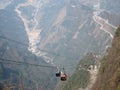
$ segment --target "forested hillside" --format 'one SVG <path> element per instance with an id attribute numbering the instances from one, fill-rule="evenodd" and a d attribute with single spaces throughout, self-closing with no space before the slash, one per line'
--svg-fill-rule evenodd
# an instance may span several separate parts
<path id="1" fill-rule="evenodd" d="M 83 89 L 87 90 L 86 87 L 87 89 L 89 85 L 90 86 L 89 89 L 91 87 L 90 84 L 92 84 L 91 81 L 91 72 L 92 74 L 95 69 L 96 67 L 97 69 L 98 62 L 95 61 L 98 60 L 95 56 L 97 56 L 95 54 L 91 53 L 87 53 L 87 55 L 86 55 L 82 58 L 77 66 L 77 67 L 74 73 L 71 75 L 67 81 L 68 82 L 63 83 L 63 85 L 59 88 L 61 89 L 55 89 L 58 90 L 77 90 L 81 89 L 79 90 Z M 92 79 L 93 83 L 94 83 L 94 82 Z"/>
<path id="2" fill-rule="evenodd" d="M 101 65 L 98 76 L 97 80 L 95 84 L 96 85 L 94 85 L 92 90 L 120 90 L 120 27 L 119 27 L 116 32 L 111 46 L 108 50 L 108 51 L 104 57 L 101 63 Z"/>

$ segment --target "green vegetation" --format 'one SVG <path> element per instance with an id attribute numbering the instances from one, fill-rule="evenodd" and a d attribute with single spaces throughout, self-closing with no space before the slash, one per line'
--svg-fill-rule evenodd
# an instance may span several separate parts
<path id="1" fill-rule="evenodd" d="M 80 61 L 75 71 L 69 78 L 67 81 L 67 82 L 64 83 L 64 85 L 62 85 L 62 89 L 59 90 L 76 90 L 80 88 L 84 88 L 82 89 L 86 88 L 89 82 L 90 76 L 90 74 L 88 70 L 91 65 L 95 65 L 96 64 L 95 61 L 96 58 L 94 57 L 95 55 L 91 53 L 86 53 L 88 54 L 84 56 Z"/>
<path id="2" fill-rule="evenodd" d="M 18 48 L 13 47 L 9 45 L 9 41 L 5 46 L 6 41 L 2 41 L 4 42 L 0 42 L 0 49 L 1 55 L 0 53 L 0 58 L 4 58 L 5 60 L 4 61 L 0 59 L 1 63 L 0 64 L 0 83 L 4 84 L 6 87 L 10 84 L 10 85 L 15 84 L 16 84 L 17 89 L 19 87 L 17 87 L 21 82 L 22 81 L 24 85 L 23 89 L 24 88 L 29 86 L 32 90 L 36 90 L 36 84 L 38 84 L 40 89 L 41 86 L 42 88 L 42 90 L 48 90 L 48 87 L 50 90 L 54 90 L 54 87 L 56 83 L 55 76 L 53 73 L 55 71 L 51 68 L 45 68 L 32 66 L 24 64 L 20 65 L 19 65 L 16 63 L 10 62 L 9 60 L 9 62 L 5 59 L 11 60 L 13 60 L 17 62 L 27 62 L 35 64 L 50 65 L 46 63 L 42 58 L 38 57 L 35 55 L 34 55 L 30 52 L 26 50 Z M 8 47 L 9 47 L 9 49 L 5 49 Z M 11 64 L 6 64 L 6 63 L 10 63 Z M 12 43 L 11 41 L 10 45 Z"/>
<path id="3" fill-rule="evenodd" d="M 85 70 L 77 70 L 69 79 L 65 85 L 62 90 L 75 90 L 79 88 L 85 88 L 87 85 L 89 81 L 89 72 Z"/>
<path id="4" fill-rule="evenodd" d="M 101 62 L 101 66 L 100 68 L 98 77 L 96 82 L 92 89 L 93 90 L 120 90 L 120 27 L 119 27 L 116 32 L 115 35 L 114 40 L 113 38 L 112 46 L 108 52 L 108 54 L 104 56 L 103 60 Z"/>

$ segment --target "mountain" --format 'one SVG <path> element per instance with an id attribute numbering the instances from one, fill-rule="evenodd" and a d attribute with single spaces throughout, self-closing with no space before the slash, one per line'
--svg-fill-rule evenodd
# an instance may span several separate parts
<path id="1" fill-rule="evenodd" d="M 8 2 L 8 0 L 4 0 L 6 1 L 0 1 L 4 7 L 5 8 L 1 7 L 0 10 L 0 90 L 3 90 L 2 87 L 5 89 L 5 88 L 18 89 L 22 88 L 22 89 L 26 90 L 31 88 L 33 90 L 41 89 L 42 90 L 53 90 L 57 81 L 54 74 L 55 74 L 55 68 L 50 64 L 46 63 L 44 59 L 40 57 L 37 56 L 28 50 L 29 44 L 29 39 L 23 22 L 16 12 L 15 10 L 16 6 L 20 3 L 23 3 L 27 0 L 9 0 L 12 2 Z M 43 66 L 49 66 L 52 68 L 45 67 Z"/>
<path id="2" fill-rule="evenodd" d="M 103 11 L 102 12 L 100 15 L 101 17 L 107 20 L 109 21 L 107 22 L 109 22 L 113 25 L 118 26 L 120 23 L 120 19 L 119 21 L 120 17 L 120 10 L 119 12 L 120 4 L 119 6 L 120 2 L 119 0 L 116 0 L 114 3 L 114 0 L 102 0 L 100 1 L 101 3 L 100 7 L 101 7 Z"/>
<path id="3" fill-rule="evenodd" d="M 113 12 L 120 8 L 119 7 L 119 6 L 116 2 L 116 8 L 110 4 L 107 4 L 112 2 L 107 0 L 106 1 L 100 0 L 102 1 L 96 0 L 91 1 L 87 0 L 88 1 L 80 0 L 59 0 L 61 1 L 55 0 L 25 0 L 19 1 L 11 0 L 11 3 L 6 5 L 8 5 L 9 6 L 5 8 L 9 10 L 12 9 L 21 21 L 27 34 L 29 43 L 29 50 L 33 53 L 40 57 L 44 58 L 45 61 L 56 65 L 66 66 L 68 67 L 66 67 L 68 71 L 74 67 L 76 66 L 79 61 L 86 53 L 91 52 L 96 53 L 100 55 L 104 55 L 106 48 L 110 46 L 115 31 L 117 26 L 119 25 L 120 18 L 119 17 L 120 15 Z M 112 9 L 114 7 L 114 8 L 111 12 L 111 7 Z M 115 20 L 112 19 L 115 18 Z"/>
<path id="4" fill-rule="evenodd" d="M 96 79 L 99 63 L 98 56 L 92 53 L 86 53 L 88 54 L 84 56 L 80 61 L 76 68 L 75 72 L 70 76 L 66 82 L 56 89 L 57 90 L 62 90 L 60 89 L 65 90 L 90 90 L 90 89 L 95 82 L 95 77 Z"/>
<path id="5" fill-rule="evenodd" d="M 62 67 L 65 67 L 66 71 L 71 74 L 74 72 L 76 66 L 83 57 L 89 52 L 96 53 L 99 57 L 103 57 L 106 51 L 111 45 L 111 43 L 114 37 L 114 34 L 120 22 L 119 6 L 120 2 L 119 0 L 113 1 L 115 0 L 91 0 L 93 1 L 87 0 L 5 0 L 0 2 L 0 33 L 1 37 L 8 37 L 0 40 L 1 50 L 0 55 L 1 53 L 2 58 L 13 59 L 17 61 L 30 62 L 41 64 L 50 65 L 54 65 Z M 31 87 L 30 82 L 35 83 L 34 80 L 40 78 L 39 82 L 42 89 L 49 89 L 49 86 L 53 90 L 57 81 L 54 77 L 54 69 L 49 70 L 49 69 L 44 70 L 42 69 L 38 70 L 32 69 L 32 67 L 25 67 L 20 66 L 21 70 L 17 70 L 20 68 L 14 68 L 17 66 L 8 65 L 4 65 L 8 71 L 15 72 L 17 76 L 22 76 L 17 71 L 23 71 L 27 78 L 26 82 L 28 82 Z M 31 78 L 29 83 L 29 74 Z M 37 71 L 40 71 L 38 75 L 37 72 Z M 17 42 L 23 42 L 20 44 Z M 21 46 L 24 42 L 25 44 Z M 36 77 L 33 76 L 37 75 Z M 28 68 L 28 70 L 25 69 Z"/>
<path id="6" fill-rule="evenodd" d="M 102 58 L 100 58 L 96 55 L 92 53 L 88 53 L 82 58 L 77 66 L 77 67 L 74 73 L 69 77 L 67 81 L 60 85 L 56 90 L 87 90 L 120 90 L 120 60 L 119 55 L 120 57 L 120 42 L 119 44 L 120 38 L 120 27 L 117 28 L 119 29 L 117 29 L 113 40 L 112 43 L 111 47 L 108 48 L 107 51 L 102 60 L 99 60 Z M 100 69 L 99 67 L 100 64 Z"/>
<path id="7" fill-rule="evenodd" d="M 15 45 L 14 47 L 13 45 L 11 46 L 10 44 L 15 44 L 7 41 L 1 40 L 0 45 L 0 77 L 0 83 L 1 83 L 7 88 L 10 84 L 11 88 L 15 83 L 15 88 L 17 89 L 21 83 L 21 80 L 24 84 L 24 88 L 28 88 L 27 87 L 31 88 L 35 90 L 36 88 L 36 84 L 40 85 L 39 86 L 38 88 L 44 90 L 48 90 L 48 87 L 51 90 L 53 90 L 56 82 L 55 73 L 54 69 L 52 68 L 44 67 L 45 66 L 51 66 L 51 65 L 46 63 L 42 58 L 38 57 L 30 52 L 26 49 L 26 50 L 23 48 L 19 46 L 19 48 Z M 35 66 L 36 65 L 42 65 L 43 67 Z M 30 65 L 25 63 L 35 64 L 34 65 Z M 17 63 L 15 62 L 24 62 L 22 63 Z"/>
<path id="8" fill-rule="evenodd" d="M 101 66 L 99 72 L 98 77 L 95 84 L 94 85 L 92 89 L 93 90 L 120 90 L 120 27 L 118 27 L 117 32 L 116 30 L 115 36 L 113 40 L 112 44 L 107 53 L 104 57 L 101 62 Z"/>

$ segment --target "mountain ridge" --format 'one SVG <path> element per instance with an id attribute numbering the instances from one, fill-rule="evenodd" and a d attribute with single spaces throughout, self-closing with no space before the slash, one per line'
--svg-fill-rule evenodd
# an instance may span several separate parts
<path id="1" fill-rule="evenodd" d="M 95 84 L 94 85 L 92 89 L 93 90 L 107 90 L 105 89 L 112 90 L 120 90 L 120 56 L 119 58 L 120 54 L 120 41 L 119 43 L 120 39 L 120 28 L 119 26 L 115 34 L 112 44 L 107 53 L 102 60 L 101 65 L 99 72 L 98 77 Z"/>

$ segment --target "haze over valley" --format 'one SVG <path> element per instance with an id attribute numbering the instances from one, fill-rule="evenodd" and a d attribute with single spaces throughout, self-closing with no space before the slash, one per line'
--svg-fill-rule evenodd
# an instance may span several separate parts
<path id="1" fill-rule="evenodd" d="M 81 64 L 80 71 L 82 67 L 82 72 L 86 75 L 90 78 L 90 82 L 85 81 L 86 84 L 82 85 L 87 86 L 85 90 L 90 90 L 95 82 L 100 66 L 100 62 L 102 58 L 106 55 L 106 53 L 112 45 L 112 41 L 114 40 L 114 36 L 116 31 L 120 24 L 120 10 L 119 12 L 120 4 L 119 0 L 113 1 L 115 0 L 55 0 L 2 0 L 0 3 L 0 62 L 0 73 L 2 73 L 0 76 L 0 83 L 4 84 L 4 83 L 8 84 L 10 77 L 16 77 L 11 79 L 11 83 L 21 84 L 21 82 L 24 82 L 27 89 L 31 85 L 32 90 L 67 90 L 69 89 L 65 87 L 70 87 L 70 83 L 66 84 L 64 88 L 60 89 L 62 81 L 61 83 L 55 76 L 56 68 L 60 67 L 65 68 L 66 73 L 72 77 L 74 77 L 82 73 L 73 74 L 75 71 L 78 72 L 79 65 Z M 84 68 L 81 66 L 84 66 L 84 62 L 89 64 L 90 67 L 92 63 L 96 63 L 97 69 L 91 71 L 87 70 L 84 72 Z M 24 62 L 25 65 L 16 65 L 15 63 L 9 64 L 4 64 L 10 60 L 15 60 L 15 62 Z M 25 63 L 27 63 L 53 67 L 51 68 L 37 67 L 26 65 Z M 74 89 L 70 90 L 83 90 L 81 87 Z M 20 78 L 23 74 L 23 81 Z M 91 61 L 87 58 L 91 58 L 92 57 Z M 74 83 L 73 78 L 69 80 L 73 80 Z M 101 88 L 97 90 L 102 90 Z M 3 81 L 8 81 L 6 82 Z M 96 60 L 97 57 L 97 61 Z"/>

